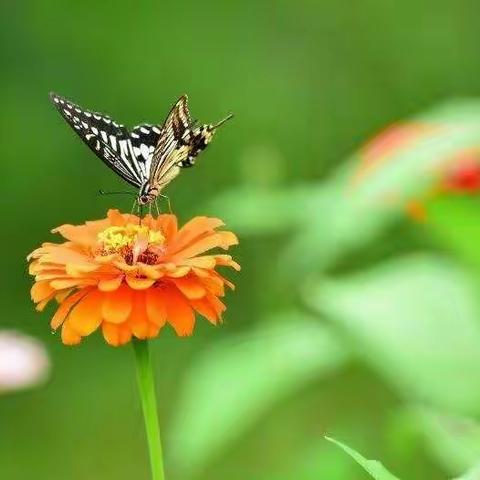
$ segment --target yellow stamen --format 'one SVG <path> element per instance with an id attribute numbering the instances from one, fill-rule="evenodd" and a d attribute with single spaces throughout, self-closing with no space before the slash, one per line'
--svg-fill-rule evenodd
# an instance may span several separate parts
<path id="1" fill-rule="evenodd" d="M 148 246 L 152 245 L 159 246 L 163 244 L 165 239 L 161 232 L 152 230 L 145 226 L 132 224 L 128 224 L 125 226 L 111 226 L 99 233 L 97 237 L 102 246 L 104 253 L 109 254 L 117 252 L 128 247 L 133 247 L 136 242 L 141 239 L 148 239 Z"/>

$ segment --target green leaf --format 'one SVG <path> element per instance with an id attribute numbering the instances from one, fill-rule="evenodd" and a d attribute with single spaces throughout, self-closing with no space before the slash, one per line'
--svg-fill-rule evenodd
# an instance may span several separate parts
<path id="1" fill-rule="evenodd" d="M 478 320 L 480 316 L 475 290 L 472 286 L 470 280 L 458 266 L 439 257 L 431 256 L 413 256 L 384 264 L 368 271 L 333 281 L 320 283 L 306 292 L 307 301 L 346 333 L 359 357 L 365 361 L 396 389 L 399 395 L 417 401 L 422 400 L 430 403 L 434 406 L 458 413 L 471 414 L 480 414 L 480 324 Z"/>
<path id="2" fill-rule="evenodd" d="M 318 188 L 328 192 L 328 198 L 317 196 L 317 212 L 311 216 L 289 245 L 281 262 L 285 271 L 301 275 L 307 272 L 325 270 L 346 254 L 366 245 L 406 215 L 407 202 L 413 199 L 421 199 L 440 178 L 446 162 L 460 152 L 480 147 L 480 103 L 475 100 L 448 103 L 409 121 L 413 126 L 424 125 L 415 134 L 415 141 L 408 142 L 400 148 L 394 148 L 385 157 L 377 156 L 374 167 L 368 168 L 364 150 L 357 151 L 338 172 Z M 363 168 L 365 174 L 357 181 Z M 409 125 L 408 120 L 403 123 Z"/>
<path id="3" fill-rule="evenodd" d="M 325 195 L 316 185 L 293 188 L 278 188 L 274 189 L 243 187 L 237 188 L 218 195 L 207 205 L 205 210 L 219 216 L 224 219 L 230 228 L 244 235 L 267 235 L 294 231 L 302 225 L 307 223 L 318 207 Z"/>
<path id="4" fill-rule="evenodd" d="M 255 332 L 239 335 L 211 347 L 193 362 L 184 382 L 177 408 L 178 415 L 173 421 L 171 442 L 169 446 L 173 458 L 184 471 L 184 476 L 199 469 L 224 447 L 248 429 L 277 401 L 314 379 L 330 373 L 341 366 L 348 355 L 329 329 L 319 324 L 316 319 L 292 312 L 273 319 Z"/>
<path id="5" fill-rule="evenodd" d="M 346 445 L 332 438 L 326 436 L 325 438 L 329 441 L 340 447 L 342 449 L 355 460 L 358 464 L 364 468 L 364 470 L 370 474 L 370 476 L 376 480 L 399 480 L 398 478 L 386 470 L 384 466 L 379 462 L 375 460 L 367 460 L 360 454 Z"/>
<path id="6" fill-rule="evenodd" d="M 428 225 L 430 230 L 438 240 L 460 258 L 479 269 L 480 265 L 480 250 L 478 246 L 478 240 L 480 236 L 480 201 L 478 197 L 469 195 L 467 196 L 452 195 L 446 196 L 438 197 L 429 202 L 427 206 L 428 210 Z"/>
<path id="7" fill-rule="evenodd" d="M 456 480 L 480 480 L 480 465 L 478 465 L 472 469 L 464 475 L 455 479 Z"/>
<path id="8" fill-rule="evenodd" d="M 272 232 L 285 231 L 294 226 L 303 226 L 308 230 L 313 225 L 324 232 L 325 218 L 340 216 L 340 224 L 356 222 L 359 213 L 374 215 L 381 211 L 401 211 L 403 202 L 416 194 L 423 192 L 437 176 L 446 159 L 452 157 L 455 153 L 480 146 L 480 101 L 473 99 L 447 102 L 402 122 L 432 127 L 418 133 L 418 139 L 392 151 L 386 160 L 382 159 L 379 166 L 373 169 L 359 182 L 353 182 L 365 162 L 363 145 L 359 151 L 355 152 L 325 181 L 302 186 L 274 190 L 245 187 L 224 192 L 212 201 L 207 209 L 227 219 L 230 225 L 243 234 L 268 234 Z M 361 231 L 358 223 L 352 223 L 349 231 L 344 230 L 347 235 L 353 230 Z M 338 212 L 338 204 L 343 211 Z M 344 202 L 349 207 L 343 208 Z"/>
<path id="9" fill-rule="evenodd" d="M 430 452 L 449 473 L 454 474 L 468 470 L 478 464 L 480 457 L 480 424 L 474 419 L 424 407 L 409 408 L 404 416 L 403 421 L 410 424 L 422 438 Z"/>

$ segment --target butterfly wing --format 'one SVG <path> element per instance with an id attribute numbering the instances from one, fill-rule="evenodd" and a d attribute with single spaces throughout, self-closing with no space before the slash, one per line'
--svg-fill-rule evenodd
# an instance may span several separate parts
<path id="1" fill-rule="evenodd" d="M 169 183 L 179 172 L 181 163 L 188 157 L 189 148 L 188 143 L 190 139 L 192 122 L 188 106 L 188 100 L 185 94 L 177 102 L 171 110 L 162 128 L 158 142 L 152 156 L 149 180 L 150 185 L 157 187 L 159 190 Z"/>
<path id="2" fill-rule="evenodd" d="M 59 112 L 70 126 L 96 155 L 109 167 L 125 180 L 134 186 L 140 187 L 148 177 L 148 171 L 142 163 L 142 152 L 146 153 L 144 146 L 146 139 L 150 140 L 155 135 L 159 135 L 152 130 L 145 133 L 140 130 L 134 130 L 130 135 L 124 126 L 118 124 L 109 117 L 100 113 L 90 111 L 84 109 L 61 96 L 51 93 L 50 97 Z M 138 158 L 134 151 L 135 146 L 138 150 Z M 145 126 L 140 126 L 136 128 L 147 130 Z"/>
<path id="3" fill-rule="evenodd" d="M 129 135 L 133 153 L 141 170 L 143 180 L 149 178 L 152 165 L 152 160 L 154 151 L 159 141 L 161 133 L 161 126 L 146 124 L 142 124 L 133 128 Z"/>

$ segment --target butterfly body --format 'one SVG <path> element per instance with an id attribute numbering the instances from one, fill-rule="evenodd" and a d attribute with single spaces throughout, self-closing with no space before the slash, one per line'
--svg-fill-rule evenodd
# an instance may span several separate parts
<path id="1" fill-rule="evenodd" d="M 162 191 L 180 172 L 182 168 L 193 166 L 198 155 L 210 142 L 217 128 L 232 116 L 231 115 L 215 125 L 205 125 L 195 126 L 191 119 L 186 96 L 182 96 L 172 108 L 163 125 L 142 124 L 129 131 L 122 125 L 115 122 L 109 116 L 84 109 L 61 96 L 51 93 L 50 98 L 62 116 L 94 153 L 108 166 L 126 181 L 138 189 L 137 203 L 141 206 L 155 201 Z"/>

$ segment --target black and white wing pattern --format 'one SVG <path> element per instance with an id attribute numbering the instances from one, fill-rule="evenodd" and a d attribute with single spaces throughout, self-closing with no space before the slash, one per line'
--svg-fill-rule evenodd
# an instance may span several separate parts
<path id="1" fill-rule="evenodd" d="M 188 144 L 190 140 L 192 122 L 188 106 L 188 99 L 185 94 L 177 102 L 171 110 L 162 128 L 158 143 L 153 153 L 151 164 L 149 183 L 153 186 L 161 187 L 165 185 L 178 174 L 183 161 L 188 155 L 189 148 Z"/>
<path id="2" fill-rule="evenodd" d="M 147 124 L 143 124 L 134 127 L 132 131 L 129 134 L 129 138 L 132 146 L 132 150 L 141 171 L 142 179 L 144 181 L 149 178 L 152 162 L 153 155 L 156 145 L 158 144 L 161 133 L 161 127 L 159 126 Z"/>
<path id="3" fill-rule="evenodd" d="M 59 112 L 71 127 L 97 156 L 109 167 L 125 180 L 134 186 L 140 187 L 149 177 L 153 152 L 159 140 L 161 130 L 158 126 L 144 125 L 139 125 L 130 132 L 122 125 L 115 122 L 109 116 L 84 109 L 63 97 L 51 92 L 50 97 Z"/>

